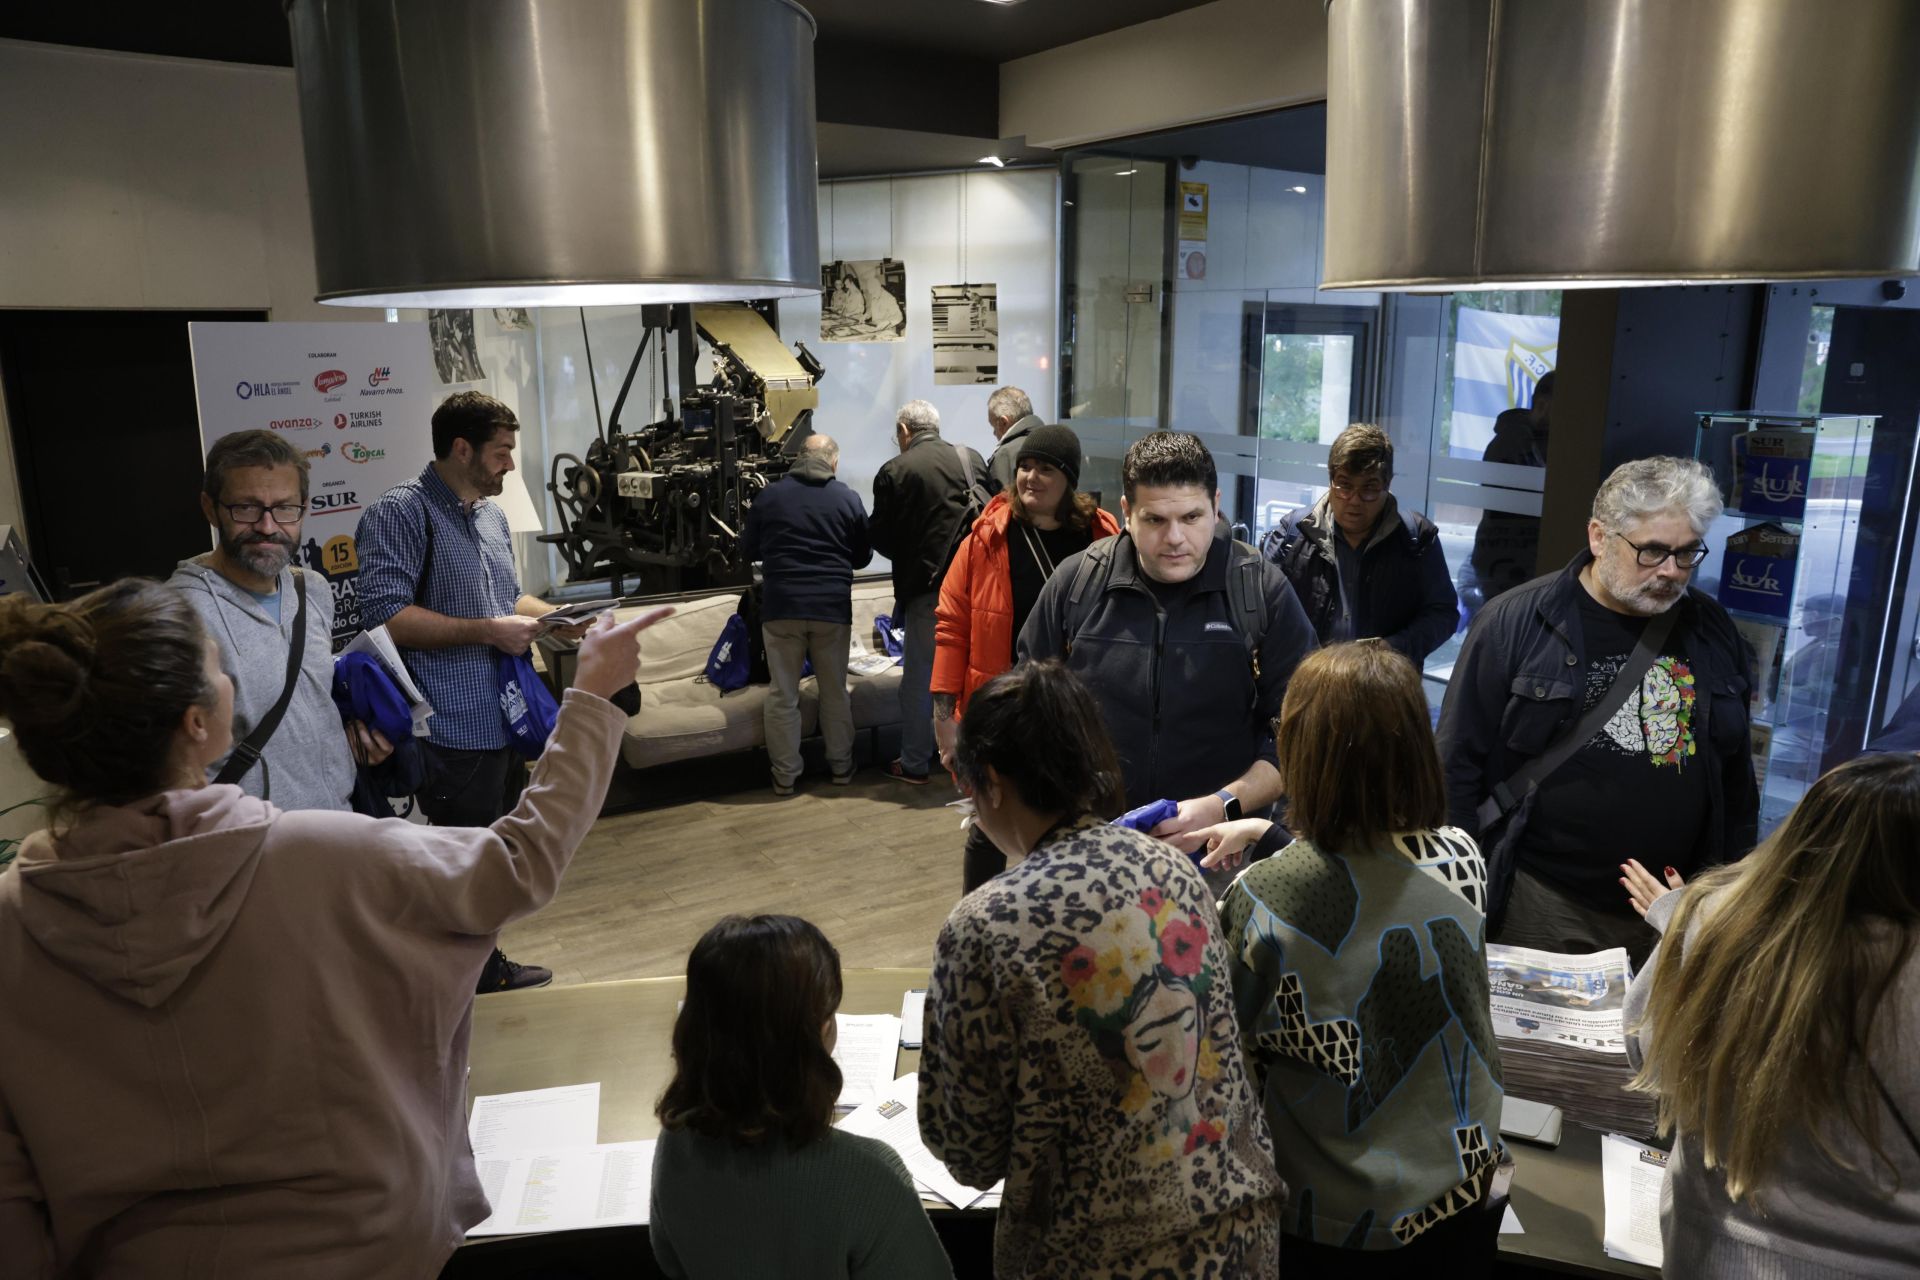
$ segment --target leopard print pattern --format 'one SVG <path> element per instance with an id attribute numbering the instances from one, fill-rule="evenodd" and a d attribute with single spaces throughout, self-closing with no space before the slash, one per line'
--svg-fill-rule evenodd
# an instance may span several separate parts
<path id="1" fill-rule="evenodd" d="M 962 1182 L 983 1187 L 1006 1178 L 995 1243 L 995 1276 L 1143 1280 L 1149 1277 L 1271 1277 L 1277 1275 L 1279 1215 L 1286 1191 L 1275 1171 L 1270 1137 L 1244 1068 L 1225 950 L 1210 893 L 1191 861 L 1158 840 L 1120 828 L 1090 823 L 1068 830 L 968 897 L 952 913 L 939 938 L 926 1009 L 918 1120 L 925 1144 Z"/>

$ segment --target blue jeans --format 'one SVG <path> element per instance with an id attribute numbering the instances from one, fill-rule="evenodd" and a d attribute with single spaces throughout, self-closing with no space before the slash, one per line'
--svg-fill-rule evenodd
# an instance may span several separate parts
<path id="1" fill-rule="evenodd" d="M 935 743 L 932 725 L 930 686 L 935 646 L 935 617 L 936 593 L 927 591 L 904 602 L 896 601 L 897 616 L 905 631 L 901 684 L 899 690 L 901 719 L 901 763 L 906 772 L 921 774 L 930 772 L 934 757 Z"/>

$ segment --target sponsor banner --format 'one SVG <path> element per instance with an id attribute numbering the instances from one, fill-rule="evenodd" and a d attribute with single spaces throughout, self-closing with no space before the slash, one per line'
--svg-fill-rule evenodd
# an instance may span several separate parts
<path id="1" fill-rule="evenodd" d="M 189 324 L 203 447 L 237 430 L 266 429 L 286 438 L 310 463 L 310 496 L 301 534 L 301 557 L 306 569 L 324 576 L 333 593 L 336 649 L 361 628 L 357 589 L 359 558 L 355 539 L 360 511 L 389 488 L 414 476 L 431 456 L 430 416 L 437 398 L 427 326 L 421 323 L 222 323 Z"/>

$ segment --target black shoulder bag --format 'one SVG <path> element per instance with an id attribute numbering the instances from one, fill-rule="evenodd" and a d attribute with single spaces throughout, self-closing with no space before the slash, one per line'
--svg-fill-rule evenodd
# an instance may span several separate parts
<path id="1" fill-rule="evenodd" d="M 1503 910 L 1514 870 L 1516 837 L 1523 823 L 1512 821 L 1540 784 L 1604 727 L 1640 686 L 1675 625 L 1682 602 L 1651 619 L 1636 646 L 1600 701 L 1539 755 L 1520 766 L 1508 778 L 1496 784 L 1476 812 L 1483 840 L 1497 824 L 1508 820 L 1508 826 L 1487 857 L 1490 921 Z"/>
<path id="2" fill-rule="evenodd" d="M 297 567 L 293 572 L 298 604 L 289 649 L 288 667 L 284 686 L 278 699 L 245 740 L 234 747 L 226 763 L 213 781 L 217 784 L 237 783 L 261 759 L 264 748 L 282 720 L 294 693 L 302 663 L 306 633 L 306 574 Z"/>

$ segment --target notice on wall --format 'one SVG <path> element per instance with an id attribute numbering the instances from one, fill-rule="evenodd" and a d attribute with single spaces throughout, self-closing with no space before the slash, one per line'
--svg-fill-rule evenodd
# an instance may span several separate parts
<path id="1" fill-rule="evenodd" d="M 935 385 L 997 384 L 998 380 L 998 337 L 997 284 L 957 284 L 932 287 L 932 339 Z"/>
<path id="2" fill-rule="evenodd" d="M 1176 256 L 1178 279 L 1201 280 L 1206 278 L 1209 192 L 1208 183 L 1181 182 L 1178 243 Z"/>
<path id="3" fill-rule="evenodd" d="M 822 342 L 903 342 L 906 332 L 906 270 L 904 262 L 889 258 L 880 260 L 842 260 L 822 263 L 822 282 L 820 336 Z"/>
<path id="4" fill-rule="evenodd" d="M 203 451 L 222 436 L 260 428 L 284 437 L 307 457 L 310 467 L 309 509 L 299 532 L 298 562 L 327 581 L 333 596 L 335 650 L 362 629 L 357 591 L 359 563 L 355 538 L 361 510 L 389 488 L 415 476 L 432 455 L 429 421 L 434 402 L 428 326 L 420 323 L 195 323 L 189 325 Z"/>

